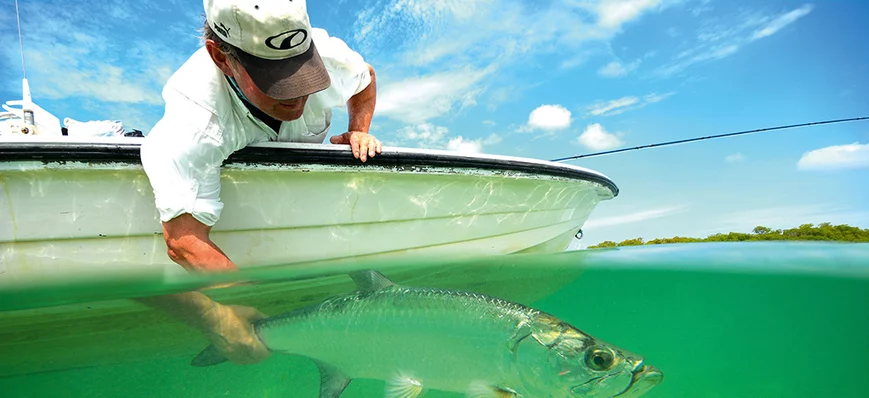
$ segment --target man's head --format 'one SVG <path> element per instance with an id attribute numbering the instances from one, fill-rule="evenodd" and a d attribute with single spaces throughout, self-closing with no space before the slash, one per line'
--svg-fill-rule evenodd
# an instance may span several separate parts
<path id="1" fill-rule="evenodd" d="M 294 120 L 301 116 L 307 96 L 330 87 L 330 78 L 314 45 L 305 0 L 203 0 L 206 17 L 206 46 L 216 65 L 227 75 L 235 79 L 240 89 L 253 104 L 264 112 L 279 120 Z"/>

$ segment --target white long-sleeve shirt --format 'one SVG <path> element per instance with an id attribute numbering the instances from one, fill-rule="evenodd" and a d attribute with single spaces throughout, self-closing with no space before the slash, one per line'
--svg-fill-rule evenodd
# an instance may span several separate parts
<path id="1" fill-rule="evenodd" d="M 282 122 L 277 132 L 252 115 L 212 60 L 204 47 L 195 52 L 167 82 L 162 94 L 166 104 L 164 116 L 147 135 L 141 148 L 141 160 L 154 192 L 156 204 L 162 221 L 167 221 L 188 212 L 199 221 L 210 226 L 218 221 L 223 205 L 220 196 L 220 167 L 230 154 L 253 143 L 267 141 L 323 143 L 330 127 L 333 107 L 344 106 L 351 97 L 365 89 L 370 83 L 371 79 L 367 65 L 361 56 L 346 45 L 341 39 L 330 37 L 324 29 L 313 29 L 312 38 L 331 78 L 331 86 L 327 89 L 309 96 L 302 117 L 296 120 Z"/>

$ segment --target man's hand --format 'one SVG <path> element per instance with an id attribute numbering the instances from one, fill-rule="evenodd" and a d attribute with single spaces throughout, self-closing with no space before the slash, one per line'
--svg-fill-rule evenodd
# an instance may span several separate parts
<path id="1" fill-rule="evenodd" d="M 214 346 L 229 360 L 238 364 L 253 364 L 263 361 L 271 355 L 269 349 L 260 341 L 253 328 L 253 322 L 266 317 L 253 307 L 233 305 L 225 306 L 214 301 L 214 307 L 205 313 L 202 319 L 204 330 Z"/>
<path id="2" fill-rule="evenodd" d="M 253 323 L 265 317 L 262 313 L 252 307 L 233 305 L 222 305 L 201 292 L 185 292 L 176 294 L 151 297 L 144 297 L 135 299 L 145 305 L 165 312 L 182 321 L 188 325 L 202 331 L 223 356 L 233 362 L 240 364 L 250 364 L 259 362 L 269 357 L 271 353 L 259 339 L 254 330 Z"/>
<path id="3" fill-rule="evenodd" d="M 329 138 L 332 144 L 347 144 L 351 146 L 354 158 L 360 159 L 363 163 L 381 152 L 382 146 L 379 141 L 368 133 L 376 105 L 376 84 L 375 71 L 371 65 L 367 65 L 370 78 L 370 82 L 364 89 L 353 96 L 347 101 L 347 105 L 349 121 L 346 133 Z"/>
<path id="4" fill-rule="evenodd" d="M 367 159 L 381 153 L 382 149 L 382 143 L 373 136 L 367 133 L 359 131 L 350 131 L 343 134 L 331 137 L 329 141 L 333 144 L 349 144 L 353 153 L 354 158 L 360 159 L 363 163 L 367 161 Z"/>

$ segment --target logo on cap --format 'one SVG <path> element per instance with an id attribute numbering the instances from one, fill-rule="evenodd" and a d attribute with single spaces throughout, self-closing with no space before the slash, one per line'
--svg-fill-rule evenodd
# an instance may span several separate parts
<path id="1" fill-rule="evenodd" d="M 307 38 L 307 32 L 303 29 L 295 29 L 272 36 L 266 39 L 265 43 L 267 47 L 277 50 L 290 50 L 304 43 Z"/>
<path id="2" fill-rule="evenodd" d="M 221 21 L 219 24 L 215 24 L 213 25 L 214 29 L 218 31 L 221 35 L 225 37 L 229 37 L 229 32 L 230 28 L 226 27 Z"/>

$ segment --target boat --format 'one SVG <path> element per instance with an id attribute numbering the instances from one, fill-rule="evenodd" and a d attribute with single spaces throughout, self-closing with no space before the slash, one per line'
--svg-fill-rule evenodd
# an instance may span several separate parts
<path id="1" fill-rule="evenodd" d="M 251 146 L 235 153 L 223 164 L 221 196 L 225 205 L 222 216 L 211 232 L 212 239 L 240 268 L 279 266 L 295 264 L 399 258 L 461 258 L 519 253 L 551 253 L 565 250 L 599 202 L 617 197 L 618 189 L 611 179 L 599 172 L 575 166 L 525 158 L 386 146 L 381 154 L 364 164 L 353 158 L 347 145 L 267 142 Z M 168 258 L 153 192 L 140 163 L 139 150 L 143 138 L 121 137 L 75 137 L 0 134 L 0 287 L 60 283 L 83 278 L 172 276 L 184 271 Z"/>
<path id="2" fill-rule="evenodd" d="M 241 268 L 337 263 L 386 259 L 464 258 L 519 253 L 547 253 L 565 250 L 599 202 L 617 197 L 619 189 L 608 177 L 596 171 L 570 165 L 525 158 L 420 149 L 388 147 L 364 164 L 353 158 L 348 145 L 267 142 L 253 145 L 231 155 L 221 171 L 221 197 L 225 207 L 209 237 Z M 126 131 L 111 120 L 69 124 L 71 119 L 59 119 L 33 102 L 25 70 L 22 82 L 22 99 L 0 116 L 0 288 L 71 283 L 80 280 L 183 275 L 185 271 L 169 259 L 152 189 L 140 163 L 139 150 L 145 137 L 137 130 Z"/>

